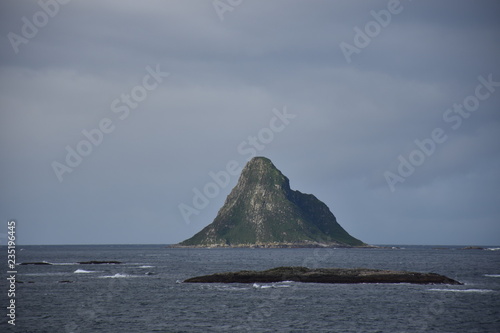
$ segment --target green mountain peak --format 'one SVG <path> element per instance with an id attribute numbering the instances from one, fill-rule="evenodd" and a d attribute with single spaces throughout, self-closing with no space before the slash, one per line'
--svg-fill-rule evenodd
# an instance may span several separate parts
<path id="1" fill-rule="evenodd" d="M 254 157 L 247 164 L 242 171 L 239 181 L 228 196 L 223 206 L 219 211 L 214 221 L 192 237 L 178 244 L 185 246 L 307 246 L 315 245 L 342 246 L 361 246 L 365 244 L 347 233 L 337 222 L 335 217 L 325 204 L 312 195 L 291 190 L 288 178 L 281 173 L 267 157 Z"/>

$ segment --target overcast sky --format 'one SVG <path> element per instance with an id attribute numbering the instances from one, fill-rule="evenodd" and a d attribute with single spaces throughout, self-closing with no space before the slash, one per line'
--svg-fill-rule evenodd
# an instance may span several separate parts
<path id="1" fill-rule="evenodd" d="M 4 244 L 8 219 L 16 219 L 19 244 L 164 244 L 181 242 L 212 222 L 238 178 L 237 171 L 255 154 L 268 157 L 290 180 L 292 189 L 315 195 L 329 206 L 341 225 L 352 235 L 370 244 L 500 244 L 500 19 L 499 1 L 300 1 L 273 0 L 83 1 L 43 1 L 11 1 L 2 1 L 0 11 L 0 217 Z"/>

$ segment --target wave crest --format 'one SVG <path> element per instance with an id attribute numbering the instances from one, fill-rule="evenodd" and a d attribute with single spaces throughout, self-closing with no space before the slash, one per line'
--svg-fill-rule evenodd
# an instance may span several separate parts
<path id="1" fill-rule="evenodd" d="M 467 293 L 485 293 L 494 292 L 494 290 L 486 289 L 428 289 L 431 291 L 439 291 L 448 292 Z"/>
<path id="2" fill-rule="evenodd" d="M 91 271 L 80 269 L 78 269 L 73 272 L 76 274 L 83 274 L 94 273 L 97 271 Z"/>

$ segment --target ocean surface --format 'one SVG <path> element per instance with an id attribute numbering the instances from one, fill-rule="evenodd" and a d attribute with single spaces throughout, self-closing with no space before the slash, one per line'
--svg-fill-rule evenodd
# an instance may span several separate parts
<path id="1" fill-rule="evenodd" d="M 7 325 L 7 285 L 2 277 L 0 332 L 7 332 L 276 332 L 496 332 L 500 332 L 500 249 L 494 246 L 484 250 L 462 250 L 458 247 L 404 246 L 380 249 L 172 249 L 159 245 L 91 245 L 87 246 L 17 246 L 17 262 L 47 261 L 54 265 L 32 266 L 18 265 L 16 293 L 16 326 Z M 336 267 L 362 267 L 439 273 L 465 283 L 461 286 L 393 284 L 322 284 L 286 282 L 271 284 L 195 284 L 180 283 L 186 278 L 225 271 L 270 269 L 279 266 Z M 116 260 L 124 263 L 118 265 L 81 265 L 76 262 L 90 260 Z M 1 267 L 6 277 L 6 257 Z"/>

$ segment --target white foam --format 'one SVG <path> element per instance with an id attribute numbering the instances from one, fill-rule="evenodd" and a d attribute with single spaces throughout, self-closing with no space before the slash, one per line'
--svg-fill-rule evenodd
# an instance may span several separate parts
<path id="1" fill-rule="evenodd" d="M 253 288 L 260 289 L 264 289 L 271 288 L 274 286 L 270 285 L 260 285 L 256 283 L 254 283 L 253 286 Z"/>
<path id="2" fill-rule="evenodd" d="M 127 274 L 117 273 L 115 275 L 111 276 L 102 276 L 99 278 L 125 278 L 134 277 L 132 276 Z"/>
<path id="3" fill-rule="evenodd" d="M 485 250 L 493 251 L 497 251 L 500 250 L 500 247 L 496 247 L 498 248 L 486 248 Z"/>
<path id="4" fill-rule="evenodd" d="M 428 289 L 431 291 L 441 291 L 448 292 L 467 293 L 485 293 L 494 292 L 494 290 L 486 289 Z"/>
<path id="5" fill-rule="evenodd" d="M 277 288 L 286 288 L 290 287 L 290 285 L 282 284 L 263 285 L 257 284 L 259 283 L 254 283 L 253 286 L 253 288 L 260 289 Z"/>
<path id="6" fill-rule="evenodd" d="M 488 277 L 492 277 L 499 278 L 500 276 L 500 274 L 485 274 L 484 276 Z"/>
<path id="7" fill-rule="evenodd" d="M 139 268 L 154 268 L 154 266 L 146 265 L 142 265 L 144 266 L 140 266 Z"/>
<path id="8" fill-rule="evenodd" d="M 76 274 L 81 274 L 96 273 L 96 271 L 89 271 L 81 269 L 78 269 L 73 272 Z"/>
<path id="9" fill-rule="evenodd" d="M 233 291 L 248 290 L 248 287 L 238 287 L 222 285 L 215 285 L 210 287 L 210 289 L 213 289 L 223 291 Z"/>

